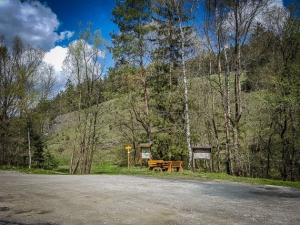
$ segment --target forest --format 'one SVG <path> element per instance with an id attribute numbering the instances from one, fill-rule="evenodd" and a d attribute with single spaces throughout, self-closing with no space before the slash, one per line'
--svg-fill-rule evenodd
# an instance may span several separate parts
<path id="1" fill-rule="evenodd" d="M 120 30 L 111 32 L 111 45 L 101 36 L 101 32 L 90 23 L 86 25 L 78 23 L 78 40 L 70 43 L 62 72 L 69 77 L 64 89 L 55 94 L 55 72 L 53 66 L 43 62 L 44 50 L 24 43 L 19 37 L 9 40 L 0 34 L 0 165 L 35 167 L 49 169 L 66 164 L 71 174 L 90 174 L 93 164 L 110 161 L 119 165 L 125 165 L 127 155 L 124 149 L 126 145 L 132 146 L 131 156 L 132 164 L 139 164 L 139 143 L 151 143 L 153 159 L 183 160 L 185 169 L 191 169 L 192 146 L 213 146 L 213 171 L 239 176 L 267 178 L 300 182 L 300 4 L 280 7 L 270 0 L 118 0 L 110 18 Z M 105 51 L 113 55 L 114 67 L 106 68 Z M 203 161 L 198 164 L 199 170 L 207 170 L 209 162 Z"/>

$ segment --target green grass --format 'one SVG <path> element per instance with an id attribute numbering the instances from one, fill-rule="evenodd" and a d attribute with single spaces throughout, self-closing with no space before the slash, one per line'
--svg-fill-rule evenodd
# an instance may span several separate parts
<path id="1" fill-rule="evenodd" d="M 0 170 L 15 171 L 17 171 L 22 173 L 35 174 L 65 174 L 58 171 L 52 170 L 41 169 L 35 168 L 30 168 L 30 169 L 26 167 L 22 167 L 6 166 L 0 166 Z"/>
<path id="2" fill-rule="evenodd" d="M 272 185 L 290 187 L 296 188 L 300 189 L 300 182 L 296 182 L 276 180 L 261 178 L 238 177 L 229 175 L 224 173 L 213 173 L 197 172 L 193 172 L 188 170 L 184 170 L 184 172 L 180 173 L 168 173 L 166 172 L 162 173 L 158 171 L 149 171 L 147 167 L 142 167 L 142 168 L 135 166 L 130 167 L 130 170 L 126 167 L 121 167 L 107 163 L 101 165 L 97 165 L 93 167 L 92 172 L 94 174 L 106 174 L 125 175 L 148 176 L 159 178 L 172 179 L 200 180 L 203 181 L 216 181 L 221 180 L 223 181 L 238 182 L 261 185 Z"/>
<path id="3" fill-rule="evenodd" d="M 128 167 L 122 167 L 108 163 L 101 164 L 95 165 L 92 168 L 91 174 L 99 174 L 122 175 L 146 176 L 164 179 L 175 179 L 188 180 L 211 181 L 222 181 L 237 182 L 253 184 L 260 185 L 269 185 L 282 186 L 296 188 L 300 189 L 300 182 L 296 182 L 276 180 L 261 178 L 238 177 L 229 175 L 224 173 L 193 172 L 185 169 L 182 173 L 171 173 L 155 171 L 149 171 L 147 167 L 131 166 L 128 170 Z M 5 166 L 0 166 L 0 170 L 6 170 L 17 171 L 25 173 L 36 174 L 69 174 L 69 168 L 66 166 L 61 166 L 54 170 L 46 170 L 34 168 L 28 169 L 28 168 Z"/>

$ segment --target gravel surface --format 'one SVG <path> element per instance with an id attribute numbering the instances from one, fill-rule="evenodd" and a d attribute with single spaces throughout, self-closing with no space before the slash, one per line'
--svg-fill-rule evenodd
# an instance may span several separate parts
<path id="1" fill-rule="evenodd" d="M 0 171 L 0 225 L 20 224 L 24 225 L 85 224 L 109 224 L 113 225 L 124 224 L 154 225 L 197 224 L 213 225 L 224 224 L 271 224 L 299 224 L 300 218 L 300 190 L 296 189 L 273 186 L 256 186 L 252 185 L 219 181 L 211 182 L 184 180 L 162 179 L 143 177 L 115 175 L 35 175 L 4 171 Z"/>

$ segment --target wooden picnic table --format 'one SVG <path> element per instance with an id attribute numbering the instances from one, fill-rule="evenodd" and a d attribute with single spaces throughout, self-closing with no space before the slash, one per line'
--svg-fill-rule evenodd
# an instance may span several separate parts
<path id="1" fill-rule="evenodd" d="M 155 167 L 156 168 L 161 172 L 167 171 L 168 172 L 173 172 L 173 168 L 176 172 L 183 172 L 183 167 L 182 169 L 183 161 L 173 161 L 155 160 L 148 160 L 149 170 L 154 171 Z"/>

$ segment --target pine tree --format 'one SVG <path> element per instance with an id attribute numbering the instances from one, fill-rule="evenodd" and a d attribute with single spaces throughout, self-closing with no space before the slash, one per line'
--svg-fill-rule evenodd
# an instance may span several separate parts
<path id="1" fill-rule="evenodd" d="M 112 21 L 119 26 L 120 33 L 111 33 L 112 41 L 113 45 L 110 49 L 116 62 L 116 69 L 120 72 L 120 76 L 129 72 L 137 76 L 140 81 L 142 86 L 145 108 L 145 116 L 137 118 L 144 128 L 147 134 L 149 143 L 152 141 L 151 134 L 151 128 L 149 118 L 149 108 L 147 86 L 146 64 L 147 65 L 146 59 L 148 54 L 147 47 L 147 41 L 146 36 L 151 30 L 150 22 L 151 8 L 151 1 L 149 0 L 142 1 L 138 0 L 118 0 L 115 7 L 112 12 L 114 17 Z"/>
<path id="2" fill-rule="evenodd" d="M 154 120 L 155 125 L 159 128 L 159 132 L 155 133 L 154 141 L 157 146 L 157 153 L 160 158 L 166 158 L 170 160 L 177 155 L 185 156 L 184 138 L 184 101 L 179 80 L 180 75 L 181 55 L 180 28 L 178 24 L 179 16 L 176 10 L 176 1 L 156 0 L 153 5 L 153 25 L 155 28 L 151 37 L 152 45 L 152 50 L 151 54 L 152 58 L 152 67 L 151 86 L 152 90 L 151 97 L 154 101 L 154 111 L 155 115 Z M 191 32 L 191 27 L 185 27 Z M 185 23 L 189 18 L 185 16 Z"/>

